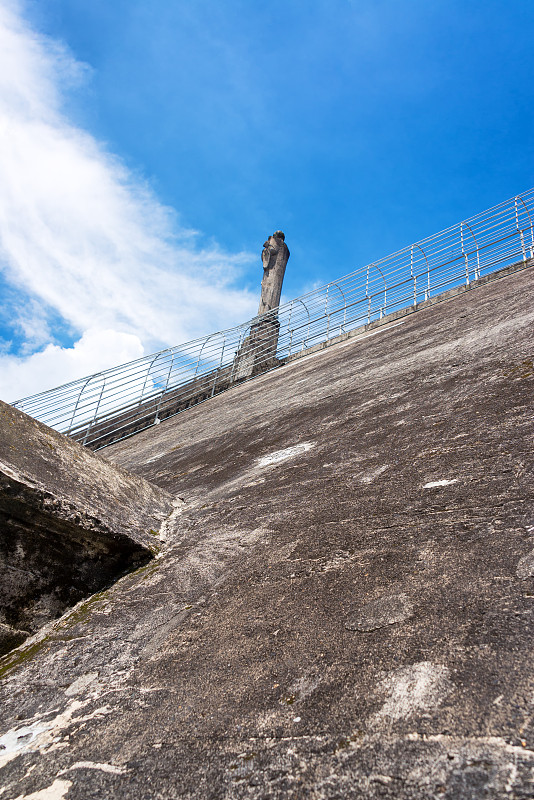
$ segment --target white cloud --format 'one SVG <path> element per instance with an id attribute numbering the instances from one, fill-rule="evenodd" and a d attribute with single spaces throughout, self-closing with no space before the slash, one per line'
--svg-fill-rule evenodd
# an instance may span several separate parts
<path id="1" fill-rule="evenodd" d="M 82 375 L 89 375 L 104 369 L 139 358 L 143 355 L 143 345 L 137 336 L 112 330 L 89 329 L 85 332 L 72 348 L 63 348 L 50 343 L 42 350 L 22 359 L 11 356 L 3 356 L 0 360 L 1 367 L 0 388 L 3 397 L 9 400 L 14 400 L 78 378 Z M 16 393 L 12 390 L 16 385 Z"/>
<path id="2" fill-rule="evenodd" d="M 180 226 L 174 212 L 160 204 L 148 185 L 141 181 L 89 134 L 71 124 L 62 111 L 62 95 L 73 82 L 79 81 L 85 70 L 58 44 L 33 32 L 23 20 L 18 3 L 0 0 L 0 264 L 6 280 L 29 300 L 12 310 L 11 324 L 24 333 L 33 348 L 45 346 L 52 338 L 45 322 L 50 311 L 81 337 L 74 347 L 66 349 L 49 344 L 42 353 L 24 358 L 0 356 L 0 397 L 15 397 L 45 388 L 37 371 L 32 384 L 32 369 L 47 363 L 50 377 L 46 388 L 82 375 L 85 371 L 109 366 L 110 354 L 148 352 L 241 322 L 256 313 L 256 297 L 232 287 L 232 282 L 252 257 L 248 254 L 226 254 L 215 246 L 203 249 L 195 246 L 195 233 Z M 89 354 L 89 343 L 103 347 Z"/>

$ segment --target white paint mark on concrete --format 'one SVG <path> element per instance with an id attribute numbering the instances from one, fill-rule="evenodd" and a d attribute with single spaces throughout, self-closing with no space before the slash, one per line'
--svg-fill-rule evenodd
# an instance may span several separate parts
<path id="1" fill-rule="evenodd" d="M 341 569 L 348 566 L 358 557 L 357 554 L 351 554 L 347 552 L 342 552 L 333 556 L 333 558 L 328 560 L 322 564 L 319 568 L 322 573 Z"/>
<path id="2" fill-rule="evenodd" d="M 411 741 L 417 741 L 438 742 L 447 745 L 472 745 L 477 746 L 485 744 L 499 749 L 513 757 L 518 757 L 530 760 L 534 760 L 534 751 L 517 745 L 511 745 L 502 738 L 495 736 L 453 736 L 445 734 L 437 734 L 431 735 L 421 734 L 414 732 L 406 735 L 406 740 Z"/>
<path id="3" fill-rule="evenodd" d="M 534 577 L 534 550 L 519 560 L 516 572 L 517 576 L 521 579 L 525 579 L 530 577 Z"/>
<path id="4" fill-rule="evenodd" d="M 9 731 L 0 738 L 0 769 L 16 757 L 25 753 L 39 751 L 48 752 L 68 746 L 66 742 L 60 742 L 61 732 L 71 724 L 77 724 L 111 713 L 110 707 L 106 706 L 99 708 L 87 715 L 73 719 L 73 715 L 88 703 L 77 700 L 73 700 L 65 710 L 49 721 L 39 720 L 31 724 Z"/>
<path id="5" fill-rule="evenodd" d="M 99 672 L 90 672 L 92 673 L 87 673 L 81 676 L 76 680 L 64 691 L 67 696 L 73 696 L 80 693 L 88 687 L 92 683 L 98 678 Z"/>
<path id="6" fill-rule="evenodd" d="M 34 792 L 29 795 L 20 795 L 14 800 L 62 800 L 65 796 L 73 784 L 68 780 L 64 780 L 56 779 L 50 787 Z"/>
<path id="7" fill-rule="evenodd" d="M 516 782 L 518 774 L 518 769 L 516 763 L 512 762 L 509 766 L 510 768 L 510 772 L 508 780 L 504 788 L 507 793 L 512 792 L 513 787 Z"/>
<path id="8" fill-rule="evenodd" d="M 398 669 L 390 673 L 381 683 L 379 688 L 386 692 L 388 696 L 381 710 L 376 713 L 373 718 L 374 723 L 389 720 L 405 719 L 418 713 L 438 707 L 445 698 L 454 690 L 454 686 L 449 679 L 449 671 L 447 667 L 426 662 L 422 662 Z"/>
<path id="9" fill-rule="evenodd" d="M 105 763 L 101 763 L 88 761 L 80 761 L 75 763 L 66 769 L 59 773 L 61 775 L 71 770 L 80 769 L 89 769 L 96 770 L 112 774 L 122 775 L 127 771 L 126 768 Z"/>
<path id="10" fill-rule="evenodd" d="M 380 774 L 372 774 L 368 777 L 370 782 L 377 782 L 386 785 L 390 784 L 392 782 L 393 778 L 389 776 Z"/>
<path id="11" fill-rule="evenodd" d="M 456 479 L 450 479 L 452 480 L 445 479 L 436 481 L 430 482 L 423 486 L 424 489 L 431 488 L 439 487 L 453 484 L 459 481 Z"/>
<path id="12" fill-rule="evenodd" d="M 257 461 L 256 466 L 260 468 L 280 463 L 288 459 L 301 454 L 310 450 L 315 446 L 315 442 L 305 442 L 282 450 L 274 452 L 261 458 Z"/>
<path id="13" fill-rule="evenodd" d="M 0 768 L 10 761 L 20 752 L 25 752 L 34 748 L 30 747 L 38 736 L 47 730 L 47 727 L 41 723 L 33 723 L 32 725 L 22 726 L 20 728 L 8 731 L 7 733 L 0 737 Z"/>
<path id="14" fill-rule="evenodd" d="M 161 458 L 165 455 L 166 455 L 166 451 L 163 452 L 159 453 L 157 453 L 151 457 L 146 459 L 144 463 L 147 464 L 153 463 Z"/>
<path id="15" fill-rule="evenodd" d="M 178 497 L 172 501 L 173 510 L 163 522 L 159 532 L 159 537 L 161 541 L 166 542 L 170 533 L 173 533 L 177 517 L 182 513 L 186 504 L 183 500 Z"/>
<path id="16" fill-rule="evenodd" d="M 362 484 L 370 484 L 378 477 L 390 467 L 386 464 L 378 468 L 359 479 Z"/>
<path id="17" fill-rule="evenodd" d="M 320 684 L 322 679 L 321 675 L 317 674 L 313 671 L 311 671 L 296 680 L 289 686 L 288 693 L 290 695 L 297 695 L 299 700 L 301 700 L 311 695 Z"/>

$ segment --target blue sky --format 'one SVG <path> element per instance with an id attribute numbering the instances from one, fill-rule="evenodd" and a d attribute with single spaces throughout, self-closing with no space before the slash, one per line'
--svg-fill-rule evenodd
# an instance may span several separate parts
<path id="1" fill-rule="evenodd" d="M 260 2 L 249 0 L 33 0 L 0 0 L 0 24 L 5 30 L 0 99 L 10 143 L 0 164 L 0 216 L 1 303 L 0 331 L 0 398 L 12 400 L 98 369 L 242 321 L 256 312 L 261 275 L 260 246 L 273 229 L 283 228 L 291 253 L 284 290 L 286 299 L 324 283 L 534 185 L 532 100 L 534 4 L 527 0 L 473 2 L 469 0 L 293 0 Z"/>

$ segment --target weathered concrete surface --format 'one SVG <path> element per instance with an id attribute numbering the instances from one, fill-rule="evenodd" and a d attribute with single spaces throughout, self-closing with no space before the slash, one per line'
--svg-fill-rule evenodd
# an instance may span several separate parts
<path id="1" fill-rule="evenodd" d="M 534 797 L 534 671 L 532 648 L 534 601 L 534 532 L 532 434 L 534 288 L 532 271 L 526 270 L 278 369 L 106 450 L 105 455 L 186 500 L 166 529 L 166 544 L 159 558 L 67 615 L 5 659 L 0 740 L 4 800 L 34 797 L 195 798 L 446 798 L 450 800 Z"/>
<path id="2" fill-rule="evenodd" d="M 167 492 L 93 454 L 70 440 L 8 405 L 0 402 L 0 653 L 10 649 L 26 636 L 83 598 L 107 586 L 117 576 L 149 560 L 157 546 L 157 533 L 163 521 L 173 510 L 173 500 Z"/>

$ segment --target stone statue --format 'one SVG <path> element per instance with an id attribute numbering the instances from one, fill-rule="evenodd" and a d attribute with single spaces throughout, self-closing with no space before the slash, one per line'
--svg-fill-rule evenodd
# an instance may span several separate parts
<path id="1" fill-rule="evenodd" d="M 261 297 L 258 312 L 258 316 L 265 314 L 279 306 L 282 286 L 286 267 L 290 254 L 289 250 L 285 242 L 285 234 L 281 231 L 275 231 L 263 245 L 262 258 L 264 273 L 261 286 Z"/>
<path id="2" fill-rule="evenodd" d="M 290 254 L 282 231 L 275 231 L 263 245 L 262 260 L 264 272 L 261 287 L 261 296 L 257 316 L 252 322 L 248 336 L 244 340 L 235 358 L 231 381 L 235 383 L 278 366 L 277 351 L 280 326 L 277 309 L 280 303 L 282 284 L 288 259 Z"/>

